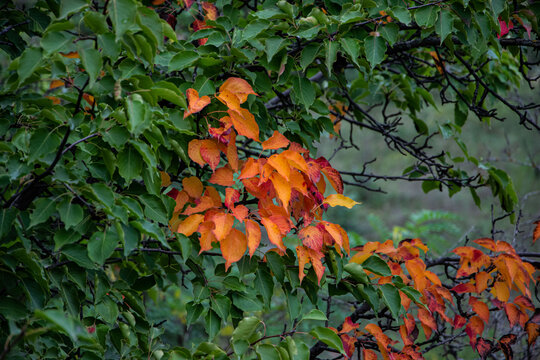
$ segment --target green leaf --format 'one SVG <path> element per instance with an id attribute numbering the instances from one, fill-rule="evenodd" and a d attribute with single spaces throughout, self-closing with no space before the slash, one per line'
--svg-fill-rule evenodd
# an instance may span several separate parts
<path id="1" fill-rule="evenodd" d="M 361 283 L 365 284 L 369 284 L 370 282 L 369 278 L 365 272 L 363 266 L 359 264 L 351 262 L 351 263 L 346 264 L 343 269 L 347 272 L 353 276 L 353 278 Z"/>
<path id="2" fill-rule="evenodd" d="M 215 295 L 215 296 L 211 298 L 212 309 L 218 314 L 220 318 L 226 321 L 229 315 L 231 304 L 231 302 L 229 298 L 222 295 Z"/>
<path id="3" fill-rule="evenodd" d="M 213 310 L 209 310 L 206 316 L 206 325 L 205 329 L 209 336 L 209 340 L 210 340 L 214 339 L 217 334 L 219 333 L 221 326 L 221 320 L 219 316 Z"/>
<path id="4" fill-rule="evenodd" d="M 188 326 L 194 323 L 201 315 L 204 309 L 204 307 L 200 304 L 190 302 L 186 304 L 186 323 Z"/>
<path id="5" fill-rule="evenodd" d="M 51 54 L 63 49 L 72 41 L 74 37 L 72 35 L 68 35 L 64 33 L 58 32 L 49 32 L 43 36 L 40 42 L 41 46 L 45 52 L 45 55 Z"/>
<path id="6" fill-rule="evenodd" d="M 325 62 L 327 70 L 329 77 L 332 73 L 332 70 L 334 62 L 336 61 L 338 49 L 339 49 L 339 43 L 336 41 L 327 40 L 326 42 L 325 40 Z"/>
<path id="7" fill-rule="evenodd" d="M 251 294 L 247 292 L 243 293 L 239 293 L 235 292 L 233 295 L 233 301 L 234 305 L 243 311 L 249 312 L 252 311 L 257 311 L 261 310 L 262 306 L 261 302 L 251 293 Z"/>
<path id="8" fill-rule="evenodd" d="M 84 268 L 91 269 L 95 268 L 95 264 L 88 258 L 87 249 L 81 245 L 75 244 L 71 244 L 63 247 L 62 250 L 62 254 L 66 256 L 70 260 L 74 262 Z"/>
<path id="9" fill-rule="evenodd" d="M 65 315 L 67 314 L 63 311 L 57 310 L 46 310 L 44 311 L 40 310 L 36 310 L 35 315 L 39 318 L 46 320 L 55 325 L 55 327 L 71 337 L 72 341 L 77 339 L 77 332 L 74 320 L 70 317 Z"/>
<path id="10" fill-rule="evenodd" d="M 293 93 L 297 103 L 302 104 L 308 109 L 313 103 L 315 99 L 315 94 L 316 96 L 315 90 L 311 82 L 307 78 L 303 77 L 293 77 Z"/>
<path id="11" fill-rule="evenodd" d="M 62 0 L 60 7 L 59 17 L 57 18 L 62 19 L 89 6 L 88 1 L 86 0 Z"/>
<path id="12" fill-rule="evenodd" d="M 399 31 L 399 27 L 397 24 L 393 23 L 387 23 L 378 30 L 384 39 L 386 39 L 391 46 L 393 46 L 397 40 L 398 39 Z"/>
<path id="13" fill-rule="evenodd" d="M 266 267 L 261 264 L 257 269 L 256 273 L 255 273 L 257 280 L 255 283 L 255 287 L 262 296 L 265 301 L 265 304 L 268 305 L 271 303 L 271 298 L 273 294 L 274 286 L 274 282 L 272 277 Z"/>
<path id="14" fill-rule="evenodd" d="M 341 38 L 340 40 L 341 48 L 345 50 L 345 51 L 349 56 L 352 62 L 359 68 L 360 66 L 358 62 L 358 59 L 360 55 L 360 49 L 361 49 L 359 40 L 351 38 Z"/>
<path id="15" fill-rule="evenodd" d="M 95 183 L 91 185 L 92 190 L 98 201 L 102 203 L 105 207 L 109 209 L 112 208 L 113 204 L 114 204 L 115 198 L 113 191 L 108 186 L 103 183 Z"/>
<path id="16" fill-rule="evenodd" d="M 300 66 L 305 70 L 309 65 L 313 64 L 314 61 L 320 49 L 321 45 L 317 43 L 310 43 L 302 50 L 300 62 Z"/>
<path id="17" fill-rule="evenodd" d="M 94 233 L 88 242 L 88 254 L 89 258 L 100 265 L 103 265 L 107 259 L 111 256 L 115 249 L 118 244 L 119 240 L 117 232 L 114 227 L 105 228 L 104 232 L 98 232 Z"/>
<path id="18" fill-rule="evenodd" d="M 392 15 L 403 24 L 408 25 L 411 21 L 411 14 L 409 10 L 404 7 L 400 6 L 396 7 L 392 7 Z"/>
<path id="19" fill-rule="evenodd" d="M 113 24 L 117 40 L 119 40 L 124 33 L 135 26 L 136 24 L 137 6 L 133 0 L 111 0 L 108 6 L 109 16 Z"/>
<path id="20" fill-rule="evenodd" d="M 199 54 L 194 51 L 190 51 L 184 50 L 186 51 L 179 51 L 176 55 L 172 57 L 169 63 L 169 71 L 180 71 L 194 64 L 199 58 Z"/>
<path id="21" fill-rule="evenodd" d="M 129 142 L 139 153 L 142 157 L 146 164 L 146 165 L 151 168 L 148 170 L 155 171 L 157 174 L 157 161 L 155 156 L 153 152 L 149 146 L 146 143 L 139 141 L 130 140 Z"/>
<path id="22" fill-rule="evenodd" d="M 279 37 L 274 37 L 266 39 L 265 44 L 267 58 L 268 62 L 270 62 L 274 56 L 281 48 L 281 47 L 285 40 L 283 38 Z"/>
<path id="23" fill-rule="evenodd" d="M 269 27 L 270 23 L 270 22 L 263 20 L 254 20 L 249 23 L 244 29 L 242 33 L 242 39 L 245 40 L 249 40 L 255 37 L 259 34 L 264 30 Z"/>
<path id="24" fill-rule="evenodd" d="M 376 274 L 383 276 L 391 276 L 391 271 L 387 263 L 377 255 L 372 255 L 362 263 L 362 267 Z"/>
<path id="25" fill-rule="evenodd" d="M 382 294 L 382 298 L 384 302 L 390 310 L 394 318 L 397 319 L 401 308 L 401 300 L 398 289 L 392 284 L 381 284 L 380 289 Z"/>
<path id="26" fill-rule="evenodd" d="M 19 320 L 25 318 L 28 314 L 28 310 L 25 305 L 21 301 L 17 300 L 4 296 L 0 299 L 0 312 L 6 319 L 13 320 Z"/>
<path id="27" fill-rule="evenodd" d="M 142 159 L 138 152 L 132 147 L 127 147 L 118 154 L 118 163 L 119 174 L 129 183 L 134 179 L 141 175 L 142 167 Z"/>
<path id="28" fill-rule="evenodd" d="M 21 83 L 25 80 L 30 76 L 31 76 L 40 63 L 41 63 L 42 55 L 41 49 L 29 47 L 23 53 L 19 59 L 19 63 L 18 65 L 17 72 L 19 79 L 19 83 Z"/>
<path id="29" fill-rule="evenodd" d="M 0 240 L 5 234 L 9 234 L 11 231 L 11 227 L 16 216 L 17 211 L 13 208 L 9 208 L 7 209 L 2 209 L 0 212 Z"/>
<path id="30" fill-rule="evenodd" d="M 438 6 L 425 6 L 416 10 L 414 16 L 416 21 L 419 26 L 424 27 L 430 27 L 434 25 L 437 19 L 438 13 L 440 9 Z"/>
<path id="31" fill-rule="evenodd" d="M 66 198 L 58 204 L 57 209 L 60 215 L 61 220 L 64 222 L 66 229 L 68 229 L 76 225 L 82 221 L 84 214 L 83 210 L 81 206 L 77 204 L 73 204 L 72 199 L 70 198 Z"/>
<path id="32" fill-rule="evenodd" d="M 44 222 L 54 213 L 56 209 L 56 205 L 55 201 L 48 198 L 40 198 L 35 201 L 35 208 L 30 216 L 30 223 L 29 228 Z"/>
<path id="33" fill-rule="evenodd" d="M 92 11 L 87 11 L 83 19 L 85 23 L 91 30 L 97 34 L 101 34 L 105 33 L 109 31 L 106 21 L 106 17 L 102 14 L 98 12 Z"/>
<path id="34" fill-rule="evenodd" d="M 365 40 L 365 49 L 366 57 L 372 68 L 373 68 L 384 60 L 385 53 L 387 48 L 386 43 L 382 37 L 378 36 L 368 36 Z"/>
<path id="35" fill-rule="evenodd" d="M 126 108 L 128 120 L 128 128 L 133 135 L 138 136 L 151 125 L 151 112 L 147 104 L 143 101 L 141 97 L 137 95 L 134 95 L 127 98 L 126 103 Z"/>
<path id="36" fill-rule="evenodd" d="M 152 89 L 152 93 L 163 99 L 164 99 L 184 109 L 187 109 L 187 105 L 185 97 L 175 85 L 169 82 L 165 81 L 161 81 L 157 83 Z"/>
<path id="37" fill-rule="evenodd" d="M 71 244 L 76 242 L 81 239 L 81 234 L 73 230 L 60 229 L 59 228 L 54 235 L 55 251 L 57 251 L 67 244 Z"/>
<path id="38" fill-rule="evenodd" d="M 435 26 L 436 32 L 440 37 L 441 45 L 448 35 L 452 33 L 453 29 L 453 24 L 454 20 L 451 12 L 446 9 L 442 9 L 439 17 L 436 22 Z"/>
<path id="39" fill-rule="evenodd" d="M 309 313 L 305 314 L 300 321 L 309 320 L 327 321 L 328 320 L 325 314 L 321 311 L 317 309 L 312 309 Z"/>
<path id="40" fill-rule="evenodd" d="M 267 262 L 273 274 L 278 281 L 278 282 L 282 282 L 284 281 L 285 273 L 285 264 L 284 264 L 282 256 L 281 256 L 275 252 L 267 252 L 266 255 Z"/>
<path id="41" fill-rule="evenodd" d="M 81 58 L 81 61 L 84 67 L 90 78 L 89 86 L 91 87 L 94 83 L 99 75 L 103 64 L 100 52 L 97 49 L 91 48 L 87 49 L 80 49 L 79 54 Z"/>
<path id="42" fill-rule="evenodd" d="M 233 332 L 232 337 L 233 340 L 243 340 L 241 339 L 247 340 L 251 337 L 261 322 L 258 318 L 254 317 L 244 317 L 239 323 Z"/>
<path id="43" fill-rule="evenodd" d="M 41 128 L 35 131 L 32 135 L 30 141 L 28 161 L 31 163 L 39 159 L 44 159 L 48 155 L 56 151 L 59 146 L 61 141 L 54 131 L 49 131 L 51 130 Z"/>
<path id="44" fill-rule="evenodd" d="M 279 352 L 276 347 L 276 346 L 269 344 L 261 344 L 257 346 L 256 351 L 259 356 L 260 360 L 281 360 L 281 357 Z"/>
<path id="45" fill-rule="evenodd" d="M 323 327 L 317 327 L 310 331 L 310 334 L 327 345 L 334 349 L 338 350 L 340 353 L 345 354 L 342 341 L 336 333 L 330 329 Z"/>

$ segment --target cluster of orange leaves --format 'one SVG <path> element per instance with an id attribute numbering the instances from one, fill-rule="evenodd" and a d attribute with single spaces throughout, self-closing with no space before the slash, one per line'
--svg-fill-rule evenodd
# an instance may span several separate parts
<path id="1" fill-rule="evenodd" d="M 483 356 L 497 349 L 502 349 L 506 355 L 510 345 L 515 339 L 515 335 L 509 334 L 500 339 L 496 345 L 481 336 L 489 321 L 490 315 L 489 301 L 497 310 L 504 310 L 511 328 L 518 325 L 527 331 L 529 345 L 533 344 L 540 333 L 540 319 L 527 313 L 535 310 L 531 300 L 529 284 L 535 281 L 532 274 L 536 271 L 532 265 L 521 260 L 511 245 L 505 242 L 488 239 L 477 239 L 475 243 L 491 251 L 490 256 L 477 248 L 466 246 L 453 250 L 460 258 L 460 265 L 456 278 L 468 280 L 452 288 L 445 286 L 434 272 L 430 271 L 421 257 L 421 249 L 424 253 L 429 250 L 419 239 L 403 240 L 396 248 L 390 239 L 384 243 L 370 242 L 361 247 L 352 250 L 360 250 L 351 258 L 351 262 L 362 263 L 373 254 L 378 254 L 386 258 L 393 276 L 399 276 L 405 284 L 413 287 L 423 295 L 417 305 L 416 318 L 411 308 L 412 300 L 400 290 L 401 303 L 405 310 L 399 331 L 404 346 L 400 351 L 390 346 L 397 343 L 386 335 L 377 324 L 368 324 L 364 330 L 373 336 L 384 359 L 423 359 L 420 350 L 415 343 L 419 333 L 417 323 L 422 327 L 426 339 L 430 339 L 432 332 L 438 332 L 436 316 L 456 329 L 464 327 L 472 346 Z M 469 293 L 469 311 L 451 315 L 457 298 Z M 383 277 L 366 271 L 378 285 L 392 282 L 392 276 Z M 354 351 L 355 337 L 341 335 L 345 348 Z M 376 359 L 375 354 L 370 350 L 364 349 L 364 359 Z M 518 294 L 510 302 L 512 289 Z M 357 331 L 358 336 L 366 333 Z"/>
<path id="2" fill-rule="evenodd" d="M 209 138 L 192 140 L 188 146 L 188 154 L 191 160 L 202 167 L 208 165 L 212 172 L 208 183 L 225 187 L 223 200 L 216 188 L 211 185 L 205 187 L 199 178 L 193 176 L 182 180 L 183 190 L 168 193 L 177 203 L 170 225 L 171 230 L 189 236 L 198 231 L 201 252 L 212 249 L 212 243 L 219 243 L 227 267 L 242 258 L 246 251 L 252 256 L 259 246 L 262 234 L 261 228 L 265 228 L 269 241 L 276 247 L 270 250 L 283 255 L 287 251 L 282 239 L 292 231 L 296 231 L 302 243 L 296 247 L 299 263 L 299 279 L 304 278 L 304 266 L 310 262 L 320 282 L 324 272 L 322 261 L 326 247 L 335 246 L 336 250 L 349 252 L 349 238 L 341 226 L 322 220 L 322 215 L 328 206 L 353 206 L 357 203 L 342 195 L 343 183 L 340 174 L 323 158 L 313 159 L 303 147 L 276 131 L 273 135 L 261 144 L 262 150 L 271 152 L 271 156 L 250 157 L 244 160 L 239 160 L 236 142 L 237 134 L 260 144 L 258 123 L 248 109 L 240 106 L 247 101 L 249 95 L 257 95 L 245 80 L 238 78 L 229 78 L 221 86 L 215 97 L 225 106 L 227 110 L 216 110 L 207 114 Z M 209 96 L 200 97 L 195 89 L 187 89 L 188 107 L 183 117 L 198 113 L 212 102 Z M 324 197 L 326 182 L 324 176 L 337 193 Z M 258 205 L 248 209 L 246 199 L 251 196 Z M 217 123 L 216 127 L 211 126 L 211 122 Z"/>

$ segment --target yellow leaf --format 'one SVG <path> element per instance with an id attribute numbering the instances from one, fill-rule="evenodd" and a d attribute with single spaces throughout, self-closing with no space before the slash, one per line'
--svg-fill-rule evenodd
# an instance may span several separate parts
<path id="1" fill-rule="evenodd" d="M 322 204 L 327 204 L 332 207 L 339 206 L 341 206 L 346 207 L 350 209 L 356 205 L 360 203 L 353 200 L 346 196 L 339 194 L 332 194 L 325 198 L 325 199 Z"/>

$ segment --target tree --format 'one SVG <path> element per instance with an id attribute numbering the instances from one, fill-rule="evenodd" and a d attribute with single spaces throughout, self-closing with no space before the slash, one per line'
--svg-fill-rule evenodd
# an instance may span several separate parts
<path id="1" fill-rule="evenodd" d="M 322 217 L 329 206 L 353 207 L 357 202 L 344 195 L 344 184 L 375 191 L 373 180 L 383 179 L 420 182 L 424 191 L 447 188 L 450 195 L 467 188 L 478 205 L 477 189 L 488 186 L 511 221 L 519 221 L 518 200 L 512 180 L 504 171 L 469 154 L 461 136 L 470 114 L 484 122 L 504 120 L 495 110 L 502 105 L 517 117 L 516 125 L 538 133 L 540 126 L 534 114 L 540 103 L 523 104 L 509 94 L 523 81 L 536 85 L 539 4 L 525 1 L 278 1 L 227 1 L 50 0 L 7 2 L 0 7 L 2 23 L 0 45 L 9 64 L 2 70 L 0 210 L 0 359 L 9 358 L 153 358 L 162 359 L 251 357 L 294 359 L 344 357 L 418 359 L 433 349 L 441 356 L 513 356 L 513 346 L 522 357 L 534 358 L 540 327 L 536 282 L 539 254 L 519 252 L 493 234 L 452 250 L 453 256 L 431 258 L 427 241 L 412 239 L 351 245 L 347 231 Z M 338 144 L 336 151 L 361 148 L 354 140 L 358 130 L 378 133 L 391 150 L 405 155 L 401 174 L 372 174 L 367 166 L 338 172 L 327 159 L 314 156 L 314 142 L 329 133 Z M 174 285 L 182 285 L 187 325 L 202 321 L 207 337 L 176 347 L 164 341 L 162 323 L 149 318 L 151 290 L 165 290 Z M 456 118 L 443 122 L 427 121 L 418 115 L 424 107 L 453 106 Z M 463 152 L 460 156 L 432 149 L 434 141 L 453 138 Z M 504 317 L 503 336 L 488 327 L 497 313 Z M 269 332 L 276 306 L 282 307 L 279 332 Z M 338 319 L 331 315 L 340 304 L 351 313 Z M 540 237 L 539 224 L 532 235 L 533 242 Z M 235 329 L 227 335 L 226 324 Z"/>

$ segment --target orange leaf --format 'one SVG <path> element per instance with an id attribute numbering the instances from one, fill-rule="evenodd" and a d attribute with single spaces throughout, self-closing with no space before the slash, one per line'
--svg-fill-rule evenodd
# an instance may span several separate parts
<path id="1" fill-rule="evenodd" d="M 75 52 L 64 53 L 60 52 L 60 55 L 67 58 L 79 58 L 79 56 L 78 52 L 75 51 Z"/>
<path id="2" fill-rule="evenodd" d="M 469 302 L 471 306 L 473 311 L 486 323 L 484 324 L 488 324 L 489 320 L 490 314 L 488 306 L 484 302 L 480 301 L 474 297 L 470 297 Z"/>
<path id="3" fill-rule="evenodd" d="M 240 180 L 245 179 L 251 178 L 257 176 L 259 173 L 259 164 L 257 160 L 253 158 L 248 158 L 243 167 L 241 171 L 241 173 L 238 179 Z"/>
<path id="4" fill-rule="evenodd" d="M 188 217 L 181 222 L 178 227 L 177 232 L 186 235 L 184 236 L 189 236 L 196 232 L 200 224 L 203 220 L 204 216 L 200 214 L 195 214 Z"/>
<path id="5" fill-rule="evenodd" d="M 492 251 L 496 251 L 496 247 L 495 243 L 492 239 L 486 238 L 482 238 L 472 241 L 475 243 Z"/>
<path id="6" fill-rule="evenodd" d="M 194 176 L 190 176 L 192 177 L 184 178 L 182 181 L 183 188 L 190 197 L 196 199 L 200 198 L 202 194 L 203 190 L 203 185 L 199 178 L 198 178 Z"/>
<path id="7" fill-rule="evenodd" d="M 431 329 L 435 331 L 437 330 L 437 325 L 431 313 L 427 310 L 423 308 L 419 307 L 418 310 L 418 317 L 422 324 L 425 325 Z"/>
<path id="8" fill-rule="evenodd" d="M 504 309 L 510 324 L 510 327 L 512 327 L 518 322 L 520 313 L 519 309 L 513 304 L 504 304 Z"/>
<path id="9" fill-rule="evenodd" d="M 344 189 L 343 188 L 343 181 L 339 172 L 331 167 L 323 167 L 321 170 L 324 174 L 334 189 L 338 194 L 342 194 Z"/>
<path id="10" fill-rule="evenodd" d="M 170 184 L 171 186 L 171 179 L 169 174 L 163 171 L 160 171 L 161 185 L 163 187 L 168 187 Z"/>
<path id="11" fill-rule="evenodd" d="M 239 205 L 231 209 L 231 211 L 233 215 L 238 221 L 242 222 L 245 220 L 249 213 L 249 211 L 247 207 L 243 205 Z"/>
<path id="12" fill-rule="evenodd" d="M 202 167 L 206 164 L 205 160 L 202 157 L 200 151 L 202 143 L 202 141 L 200 140 L 194 139 L 189 142 L 188 147 L 188 155 L 192 161 L 193 161 Z"/>
<path id="13" fill-rule="evenodd" d="M 378 358 L 376 353 L 372 350 L 366 349 L 367 348 L 362 348 L 362 359 L 367 360 L 377 360 Z"/>
<path id="14" fill-rule="evenodd" d="M 324 199 L 323 203 L 326 204 L 330 205 L 332 207 L 338 206 L 342 206 L 346 207 L 350 209 L 356 205 L 360 203 L 353 200 L 343 195 L 339 194 L 331 194 Z"/>
<path id="15" fill-rule="evenodd" d="M 153 0 L 152 3 L 152 5 L 159 5 L 163 4 L 166 0 Z"/>
<path id="16" fill-rule="evenodd" d="M 488 282 L 491 278 L 491 277 L 487 272 L 483 271 L 476 273 L 475 277 L 476 287 L 476 292 L 480 294 L 482 292 L 487 289 L 488 283 Z"/>
<path id="17" fill-rule="evenodd" d="M 218 165 L 220 161 L 220 151 L 217 144 L 215 140 L 201 140 L 200 152 L 201 156 L 204 161 L 209 164 L 210 168 L 214 171 Z"/>
<path id="18" fill-rule="evenodd" d="M 253 115 L 246 109 L 241 108 L 236 110 L 230 109 L 229 108 L 228 113 L 236 130 L 238 134 L 259 142 L 259 127 Z"/>
<path id="19" fill-rule="evenodd" d="M 46 98 L 50 99 L 53 103 L 53 104 L 57 105 L 61 103 L 61 99 L 53 96 L 46 96 Z"/>
<path id="20" fill-rule="evenodd" d="M 302 241 L 303 245 L 318 252 L 322 252 L 323 240 L 323 234 L 320 229 L 314 226 L 307 226 L 299 231 L 298 236 Z"/>
<path id="21" fill-rule="evenodd" d="M 65 85 L 64 81 L 60 80 L 53 80 L 50 84 L 49 90 L 50 89 L 54 89 Z"/>
<path id="22" fill-rule="evenodd" d="M 228 188 L 224 191 L 226 191 L 225 201 L 224 202 L 226 207 L 229 208 L 233 207 L 236 202 L 240 199 L 240 192 L 237 190 L 232 188 Z"/>
<path id="23" fill-rule="evenodd" d="M 271 166 L 272 167 L 269 169 L 273 168 L 282 176 L 283 176 L 288 182 L 290 177 L 291 171 L 291 167 L 287 159 L 280 154 L 276 154 L 269 157 L 268 160 L 267 164 Z"/>
<path id="24" fill-rule="evenodd" d="M 234 172 L 238 171 L 239 165 L 237 149 L 236 142 L 236 133 L 232 130 L 231 133 L 229 137 L 229 141 L 227 145 L 226 151 L 226 155 L 230 165 Z"/>
<path id="25" fill-rule="evenodd" d="M 540 237 L 540 220 L 533 223 L 537 225 L 536 226 L 533 232 L 533 245 Z"/>
<path id="26" fill-rule="evenodd" d="M 231 77 L 227 79 L 221 86 L 219 90 L 221 94 L 224 91 L 228 91 L 237 96 L 240 101 L 240 103 L 244 103 L 247 99 L 248 95 L 251 94 L 258 96 L 253 90 L 251 86 L 248 82 L 240 78 Z"/>
<path id="27" fill-rule="evenodd" d="M 226 260 L 225 269 L 227 270 L 231 264 L 240 260 L 244 254 L 246 250 L 247 244 L 246 236 L 242 232 L 237 229 L 232 229 L 228 235 L 220 243 L 221 250 L 224 258 Z"/>
<path id="28" fill-rule="evenodd" d="M 188 103 L 188 109 L 184 113 L 184 118 L 192 114 L 200 112 L 201 110 L 209 104 L 211 100 L 209 96 L 204 96 L 199 98 L 199 93 L 194 89 L 190 88 L 186 91 Z"/>
<path id="29" fill-rule="evenodd" d="M 175 197 L 176 205 L 174 211 L 174 213 L 181 212 L 185 205 L 189 200 L 189 195 L 183 190 L 179 192 L 178 191 L 176 198 Z"/>
<path id="30" fill-rule="evenodd" d="M 87 101 L 90 106 L 93 106 L 95 102 L 95 100 L 94 96 L 90 95 L 91 94 L 84 93 L 82 97 Z"/>
<path id="31" fill-rule="evenodd" d="M 350 317 L 346 317 L 343 323 L 341 332 L 343 333 L 347 333 L 356 329 L 360 326 L 359 324 L 355 323 L 353 323 L 351 318 Z"/>
<path id="32" fill-rule="evenodd" d="M 251 258 L 258 247 L 260 243 L 261 237 L 261 230 L 259 225 L 255 221 L 247 219 L 249 220 L 245 220 L 245 225 L 248 245 L 250 258 Z"/>
<path id="33" fill-rule="evenodd" d="M 271 175 L 270 179 L 279 198 L 283 207 L 287 210 L 290 201 L 291 195 L 291 189 L 290 185 L 282 176 L 275 172 Z"/>
<path id="34" fill-rule="evenodd" d="M 474 316 L 469 319 L 469 322 L 466 327 L 465 330 L 470 339 L 471 344 L 476 344 L 476 338 L 477 336 L 482 334 L 484 330 L 485 325 L 481 318 L 477 316 Z"/>
<path id="35" fill-rule="evenodd" d="M 384 346 L 382 348 L 387 349 L 390 344 L 395 343 L 386 335 L 385 335 L 379 326 L 373 323 L 372 323 L 365 325 L 365 330 L 367 330 L 377 341 L 379 343 Z"/>
<path id="36" fill-rule="evenodd" d="M 494 284 L 492 291 L 491 291 L 497 299 L 501 301 L 506 303 L 509 300 L 510 294 L 509 288 L 506 282 L 498 281 Z"/>
<path id="37" fill-rule="evenodd" d="M 210 221 L 205 221 L 199 225 L 198 231 L 201 235 L 199 239 L 200 247 L 199 254 L 205 251 L 212 249 L 212 243 L 217 241 L 212 230 L 215 228 L 215 224 Z"/>
<path id="38" fill-rule="evenodd" d="M 216 170 L 212 175 L 208 181 L 211 183 L 224 186 L 231 186 L 235 185 L 235 182 L 233 178 L 233 172 L 229 165 L 225 166 L 217 169 Z"/>
<path id="39" fill-rule="evenodd" d="M 321 260 L 323 256 L 322 253 L 318 252 L 306 247 L 302 246 L 297 246 L 296 248 L 299 265 L 299 275 L 300 283 L 305 276 L 304 271 L 305 265 L 310 262 L 317 276 L 319 285 L 323 275 L 324 275 L 324 267 L 322 264 Z"/>
<path id="40" fill-rule="evenodd" d="M 228 235 L 232 228 L 234 223 L 234 218 L 231 214 L 223 213 L 217 213 L 212 217 L 212 221 L 213 221 L 215 225 L 215 229 L 213 231 L 215 236 L 218 241 L 221 241 Z"/>
<path id="41" fill-rule="evenodd" d="M 229 109 L 238 110 L 240 109 L 240 100 L 236 95 L 231 92 L 227 90 L 222 90 L 217 97 L 222 103 L 226 105 Z"/>
<path id="42" fill-rule="evenodd" d="M 277 246 L 279 250 L 284 252 L 287 250 L 286 249 L 283 243 L 281 232 L 278 226 L 269 218 L 262 217 L 261 222 L 264 226 L 267 232 L 270 242 Z"/>
<path id="43" fill-rule="evenodd" d="M 290 142 L 286 137 L 277 131 L 274 131 L 273 135 L 267 140 L 262 143 L 262 146 L 263 150 L 273 150 L 283 148 L 288 146 Z"/>
<path id="44" fill-rule="evenodd" d="M 530 346 L 536 342 L 536 340 L 540 334 L 540 325 L 530 322 L 528 324 L 527 322 L 525 329 L 528 335 L 528 342 L 529 346 Z"/>
<path id="45" fill-rule="evenodd" d="M 336 224 L 325 221 L 321 221 L 320 223 L 323 227 L 340 247 L 343 247 L 344 241 L 344 236 L 347 237 L 347 234 L 342 227 Z"/>
<path id="46" fill-rule="evenodd" d="M 199 202 L 195 206 L 186 208 L 186 210 L 181 214 L 186 215 L 191 215 L 197 213 L 201 213 L 206 211 L 214 207 L 215 207 L 214 201 L 210 197 L 204 196 L 197 201 Z"/>
<path id="47" fill-rule="evenodd" d="M 218 17 L 218 11 L 216 7 L 213 3 L 206 2 L 202 2 L 202 7 L 206 13 L 206 18 L 210 20 L 216 20 Z"/>

